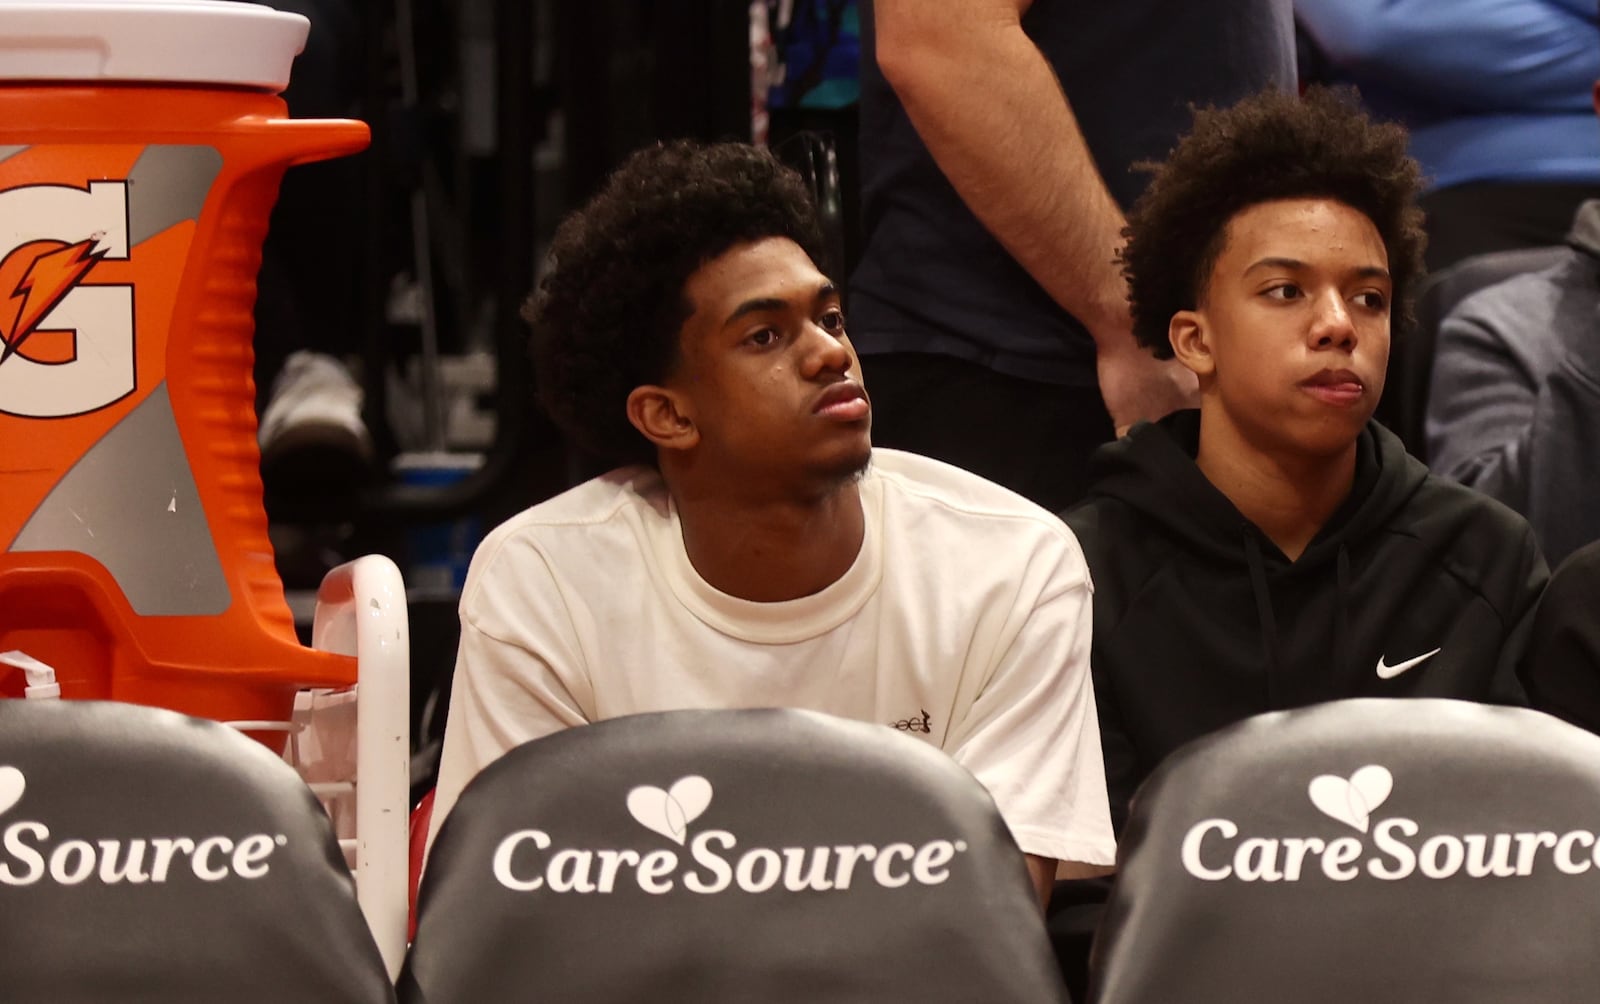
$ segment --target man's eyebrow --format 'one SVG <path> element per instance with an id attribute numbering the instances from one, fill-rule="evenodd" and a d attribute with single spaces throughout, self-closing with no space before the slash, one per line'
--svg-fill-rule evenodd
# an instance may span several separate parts
<path id="1" fill-rule="evenodd" d="M 737 306 L 724 322 L 725 326 L 732 323 L 749 314 L 758 312 L 784 310 L 788 305 L 787 301 L 780 298 L 766 297 L 748 300 Z"/>
<path id="2" fill-rule="evenodd" d="M 1283 257 L 1267 257 L 1256 261 L 1246 269 L 1246 273 L 1262 268 L 1279 268 L 1292 271 L 1302 270 L 1309 267 L 1305 262 L 1295 259 Z M 1379 278 L 1391 281 L 1392 277 L 1388 269 L 1378 266 L 1364 266 L 1354 269 L 1354 275 L 1360 278 Z"/>
<path id="3" fill-rule="evenodd" d="M 1257 260 L 1246 268 L 1246 273 L 1262 268 L 1280 268 L 1288 270 L 1300 270 L 1306 268 L 1306 263 L 1296 259 L 1281 257 L 1268 257 Z"/>
<path id="4" fill-rule="evenodd" d="M 725 321 L 724 326 L 732 323 L 749 314 L 766 311 L 774 311 L 786 309 L 790 306 L 789 302 L 781 298 L 773 297 L 761 297 L 745 301 L 733 310 Z M 815 299 L 820 299 L 837 296 L 839 292 L 837 285 L 831 281 L 824 281 L 818 288 Z"/>

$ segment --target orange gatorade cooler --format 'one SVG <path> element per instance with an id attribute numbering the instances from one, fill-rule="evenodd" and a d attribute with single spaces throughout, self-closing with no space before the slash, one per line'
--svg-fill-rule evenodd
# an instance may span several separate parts
<path id="1" fill-rule="evenodd" d="M 369 130 L 359 121 L 289 121 L 279 94 L 309 31 L 306 19 L 256 4 L 194 0 L 0 0 L 0 652 L 18 650 L 55 667 L 64 698 L 106 698 L 155 705 L 222 720 L 288 720 L 297 688 L 353 684 L 355 660 L 301 648 L 274 564 L 261 500 L 252 373 L 253 308 L 261 245 L 282 174 L 291 165 L 352 153 L 366 146 Z M 23 673 L 0 664 L 0 697 L 22 694 Z"/>

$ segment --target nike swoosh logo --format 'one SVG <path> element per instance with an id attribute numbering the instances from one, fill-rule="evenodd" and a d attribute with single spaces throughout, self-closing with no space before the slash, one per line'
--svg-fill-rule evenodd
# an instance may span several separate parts
<path id="1" fill-rule="evenodd" d="M 1381 655 L 1376 667 L 1376 675 L 1382 679 L 1391 679 L 1397 677 L 1411 668 L 1437 654 L 1443 649 L 1437 648 L 1431 651 L 1393 665 L 1386 664 L 1385 658 Z"/>

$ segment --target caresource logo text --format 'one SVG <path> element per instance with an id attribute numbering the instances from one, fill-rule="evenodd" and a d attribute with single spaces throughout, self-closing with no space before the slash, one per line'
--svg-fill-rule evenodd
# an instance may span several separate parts
<path id="1" fill-rule="evenodd" d="M 686 827 L 710 804 L 711 786 L 703 777 L 693 776 L 681 779 L 667 790 L 646 786 L 632 790 L 627 801 L 630 812 L 643 826 L 685 847 L 690 865 L 674 850 L 593 849 L 563 848 L 547 855 L 554 841 L 543 829 L 524 829 L 509 834 L 498 844 L 492 860 L 492 871 L 498 883 L 515 892 L 612 893 L 622 881 L 648 894 L 663 895 L 680 888 L 696 894 L 718 894 L 735 888 L 747 893 L 849 890 L 857 881 L 895 890 L 913 883 L 929 887 L 949 880 L 952 861 L 968 847 L 964 841 L 936 840 L 917 845 L 905 842 L 781 848 L 755 847 L 739 852 L 737 838 L 727 830 L 707 830 L 687 840 Z"/>
<path id="2" fill-rule="evenodd" d="M 1318 873 L 1330 881 L 1347 882 L 1365 875 L 1384 881 L 1399 881 L 1416 875 L 1435 880 L 1464 875 L 1471 879 L 1525 877 L 1544 867 L 1572 876 L 1600 868 L 1600 851 L 1595 832 L 1578 829 L 1559 834 L 1546 830 L 1492 833 L 1436 833 L 1422 837 L 1422 827 L 1413 819 L 1397 816 L 1372 823 L 1371 816 L 1392 790 L 1392 777 L 1385 767 L 1369 764 L 1347 779 L 1325 775 L 1313 780 L 1310 791 L 1313 804 L 1325 814 L 1371 836 L 1371 848 L 1360 837 L 1343 836 L 1328 840 L 1312 836 L 1248 836 L 1241 840 L 1239 825 L 1226 818 L 1209 818 L 1196 823 L 1186 832 L 1180 850 L 1182 865 L 1189 874 L 1204 881 L 1293 882 Z"/>
<path id="3" fill-rule="evenodd" d="M 24 820 L 11 823 L 0 832 L 0 886 L 28 886 L 45 880 L 62 886 L 162 883 L 187 875 L 204 882 L 216 882 L 231 878 L 258 879 L 268 874 L 272 853 L 287 842 L 285 835 L 252 834 L 236 839 L 222 835 L 201 837 L 167 836 L 129 839 L 69 839 L 53 841 L 50 828 L 40 821 Z M 21 771 L 11 766 L 0 766 L 0 814 L 19 802 L 27 783 Z"/>

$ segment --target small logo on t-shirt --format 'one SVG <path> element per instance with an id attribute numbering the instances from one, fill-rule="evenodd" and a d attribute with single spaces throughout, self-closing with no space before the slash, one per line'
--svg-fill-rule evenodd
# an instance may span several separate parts
<path id="1" fill-rule="evenodd" d="M 925 709 L 919 709 L 922 713 L 918 716 L 890 723 L 891 727 L 899 731 L 931 734 L 931 717 Z"/>

